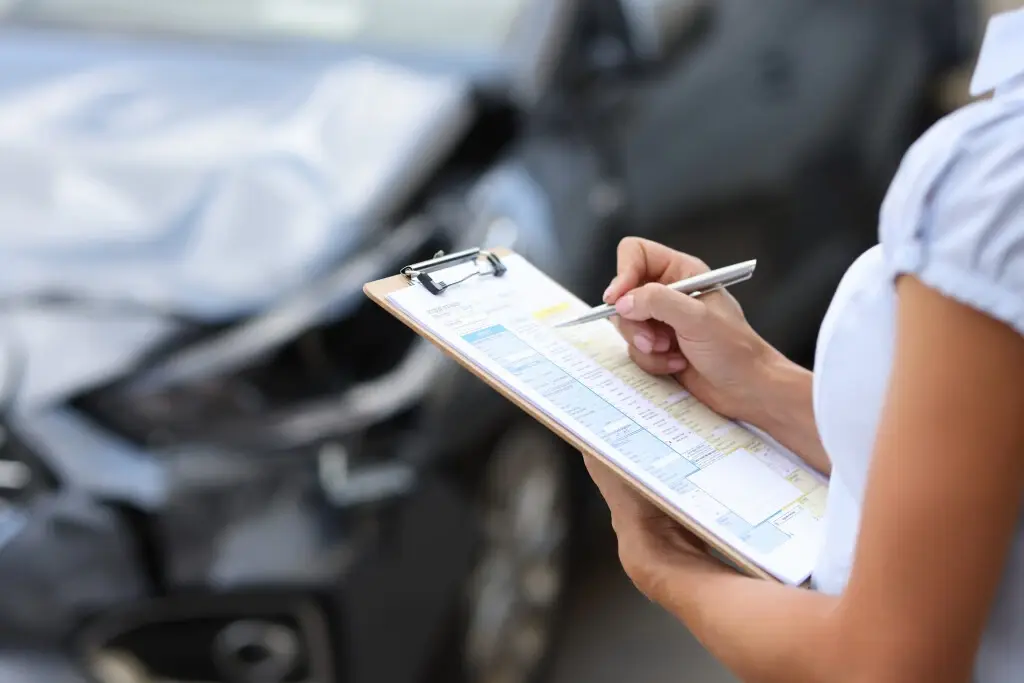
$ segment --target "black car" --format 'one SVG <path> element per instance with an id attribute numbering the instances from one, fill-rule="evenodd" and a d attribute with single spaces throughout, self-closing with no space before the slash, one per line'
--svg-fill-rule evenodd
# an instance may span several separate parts
<path id="1" fill-rule="evenodd" d="M 577 462 L 562 444 L 364 299 L 360 285 L 436 253 L 480 245 L 513 247 L 580 295 L 594 301 L 614 272 L 614 248 L 624 235 L 643 235 L 695 253 L 714 266 L 757 257 L 758 281 L 738 289 L 755 327 L 784 351 L 808 359 L 828 295 L 851 260 L 873 241 L 877 203 L 906 146 L 935 116 L 930 83 L 970 51 L 973 39 L 952 9 L 914 0 L 747 3 L 730 0 L 347 0 L 189 1 L 29 0 L 0 5 L 0 343 L 4 353 L 0 386 L 0 679 L 5 683 L 187 681 L 246 683 L 401 683 L 428 680 L 525 683 L 540 680 L 551 654 L 588 489 Z"/>

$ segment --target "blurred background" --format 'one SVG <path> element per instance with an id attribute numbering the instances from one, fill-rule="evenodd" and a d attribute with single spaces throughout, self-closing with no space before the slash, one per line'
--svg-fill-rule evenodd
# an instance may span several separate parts
<path id="1" fill-rule="evenodd" d="M 638 234 L 698 255 L 713 266 L 759 258 L 757 284 L 737 289 L 752 323 L 768 340 L 804 364 L 812 363 L 817 327 L 844 269 L 875 240 L 878 205 L 905 149 L 937 118 L 963 103 L 985 16 L 1010 3 L 961 0 L 190 0 L 0 0 L 0 682 L 9 683 L 518 683 L 730 681 L 680 624 L 637 595 L 617 567 L 606 515 L 572 452 L 366 300 L 360 286 L 437 252 L 479 246 L 511 246 L 589 302 L 596 301 L 614 272 L 616 243 Z"/>

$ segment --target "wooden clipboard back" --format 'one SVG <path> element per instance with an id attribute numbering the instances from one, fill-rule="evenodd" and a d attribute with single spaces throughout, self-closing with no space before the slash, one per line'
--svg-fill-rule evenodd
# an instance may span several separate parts
<path id="1" fill-rule="evenodd" d="M 594 449 L 566 428 L 531 404 L 497 379 L 488 374 L 391 301 L 388 296 L 412 285 L 404 275 L 396 275 L 368 283 L 363 288 L 364 293 L 372 300 L 419 335 L 431 342 L 459 364 L 528 414 L 577 450 L 597 459 L 617 473 L 647 499 L 668 515 L 697 536 L 711 548 L 748 575 L 774 581 L 779 580 L 719 540 L 695 521 L 668 504 L 623 469 Z M 496 249 L 490 251 L 502 258 L 514 254 L 510 249 Z"/>

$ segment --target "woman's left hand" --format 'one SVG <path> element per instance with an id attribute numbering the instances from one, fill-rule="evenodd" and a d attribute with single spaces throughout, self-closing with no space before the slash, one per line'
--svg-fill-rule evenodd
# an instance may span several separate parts
<path id="1" fill-rule="evenodd" d="M 609 468 L 591 456 L 583 454 L 587 469 L 609 507 L 612 525 L 617 537 L 619 558 L 626 573 L 641 592 L 654 601 L 659 593 L 659 577 L 665 573 L 660 570 L 670 567 L 677 570 L 688 564 L 714 562 L 707 553 L 707 545 L 693 534 L 687 531 Z"/>

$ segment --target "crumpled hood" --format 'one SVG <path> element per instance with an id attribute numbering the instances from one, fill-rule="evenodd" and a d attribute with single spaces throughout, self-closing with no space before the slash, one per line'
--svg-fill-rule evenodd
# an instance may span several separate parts
<path id="1" fill-rule="evenodd" d="M 230 55 L 210 49 L 155 48 L 111 41 L 70 42 L 68 36 L 16 35 L 0 38 L 0 302 L 0 331 L 14 332 L 31 357 L 22 399 L 49 400 L 116 371 L 175 327 L 165 316 L 11 306 L 9 302 L 46 292 L 131 301 L 212 321 L 252 313 L 299 287 L 364 244 L 462 135 L 471 115 L 467 87 L 455 80 L 411 72 L 386 62 L 352 56 L 315 63 L 272 54 Z"/>

